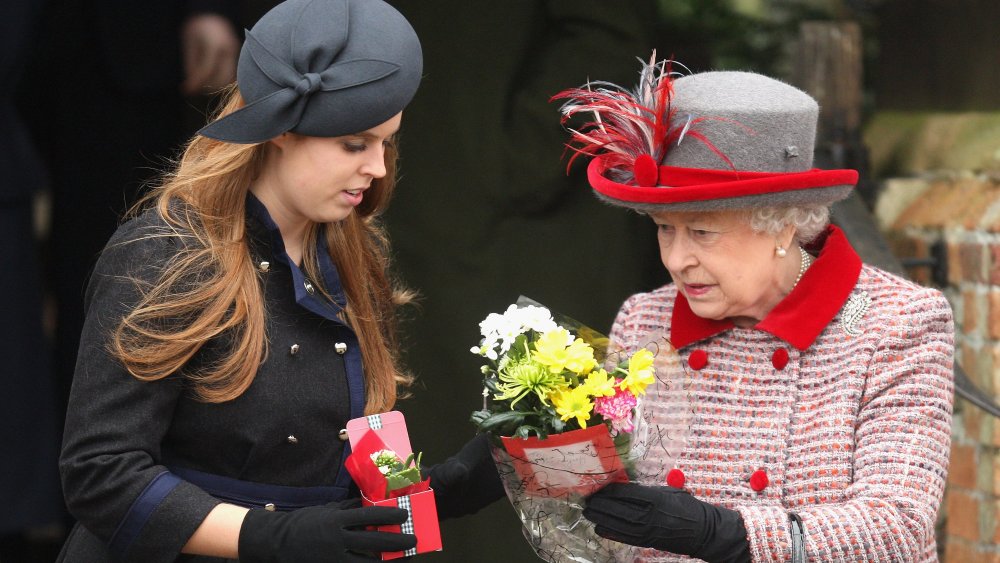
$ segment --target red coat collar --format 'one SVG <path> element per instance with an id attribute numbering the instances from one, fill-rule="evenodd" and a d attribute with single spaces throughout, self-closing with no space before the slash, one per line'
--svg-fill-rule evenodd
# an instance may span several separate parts
<path id="1" fill-rule="evenodd" d="M 814 246 L 820 249 L 819 255 L 796 286 L 755 328 L 769 333 L 787 342 L 799 350 L 806 350 L 841 309 L 857 282 L 861 270 L 862 262 L 841 230 L 835 226 L 829 226 Z M 707 319 L 694 315 L 685 297 L 677 292 L 671 323 L 671 343 L 678 349 L 734 327 L 732 321 Z"/>

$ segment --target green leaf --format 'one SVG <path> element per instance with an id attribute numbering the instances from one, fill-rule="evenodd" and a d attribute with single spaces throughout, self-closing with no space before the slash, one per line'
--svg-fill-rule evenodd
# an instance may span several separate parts
<path id="1" fill-rule="evenodd" d="M 557 415 L 553 414 L 550 419 L 551 426 L 554 433 L 560 433 L 564 431 L 566 427 L 566 423 Z"/>
<path id="2" fill-rule="evenodd" d="M 532 425 L 520 425 L 512 435 L 519 438 L 527 438 L 534 434 L 540 439 L 545 439 L 548 433 L 542 428 Z"/>
<path id="3" fill-rule="evenodd" d="M 502 427 L 507 425 L 520 423 L 525 418 L 525 413 L 517 411 L 507 411 L 499 413 L 491 413 L 481 421 L 477 423 L 480 429 L 484 431 L 498 431 Z"/>
<path id="4" fill-rule="evenodd" d="M 470 418 L 471 422 L 478 427 L 481 427 L 482 423 L 487 419 L 492 416 L 491 412 L 484 410 L 479 410 L 473 412 Z"/>

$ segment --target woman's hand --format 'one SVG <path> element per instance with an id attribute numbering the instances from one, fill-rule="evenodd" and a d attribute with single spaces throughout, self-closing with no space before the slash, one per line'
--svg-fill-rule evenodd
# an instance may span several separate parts
<path id="1" fill-rule="evenodd" d="M 262 510 L 251 510 L 245 515 L 239 537 L 239 560 L 245 563 L 320 562 L 340 562 L 351 563 L 376 560 L 364 554 L 371 553 L 403 551 L 416 546 L 415 535 L 367 530 L 367 526 L 402 524 L 407 518 L 407 510 L 385 507 L 357 507 L 357 500 L 295 510 L 291 512 L 273 512 Z"/>
<path id="2" fill-rule="evenodd" d="M 751 561 L 744 523 L 738 512 L 700 501 L 685 491 L 671 487 L 652 487 L 629 483 L 614 483 L 589 496 L 583 515 L 595 524 L 595 532 L 602 537 L 624 543 L 692 556 L 711 562 Z"/>
<path id="3" fill-rule="evenodd" d="M 442 463 L 425 468 L 425 473 L 430 479 L 430 485 L 434 491 L 439 519 L 444 519 L 472 514 L 504 496 L 504 489 L 492 457 L 488 440 L 486 434 L 479 434 L 464 445 L 459 452 Z"/>

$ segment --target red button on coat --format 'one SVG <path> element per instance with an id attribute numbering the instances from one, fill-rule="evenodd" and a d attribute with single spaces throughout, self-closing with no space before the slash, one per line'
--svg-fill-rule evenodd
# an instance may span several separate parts
<path id="1" fill-rule="evenodd" d="M 708 364 L 708 354 L 703 350 L 699 349 L 693 351 L 688 358 L 688 363 L 691 368 L 696 370 L 700 370 Z"/>
<path id="2" fill-rule="evenodd" d="M 680 489 L 684 487 L 685 481 L 685 475 L 680 469 L 674 468 L 669 471 L 666 477 L 666 482 L 668 486 Z"/>
<path id="3" fill-rule="evenodd" d="M 769 482 L 768 476 L 764 470 L 758 470 L 753 472 L 750 478 L 750 488 L 756 492 L 760 492 L 768 486 Z"/>
<path id="4" fill-rule="evenodd" d="M 772 358 L 772 363 L 774 367 L 778 370 L 783 370 L 788 363 L 789 359 L 789 355 L 788 351 L 784 348 L 779 348 L 773 353 Z"/>

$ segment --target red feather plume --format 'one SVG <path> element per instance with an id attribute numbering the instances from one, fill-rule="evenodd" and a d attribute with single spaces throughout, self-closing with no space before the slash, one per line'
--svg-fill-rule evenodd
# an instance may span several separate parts
<path id="1" fill-rule="evenodd" d="M 553 96 L 552 100 L 566 100 L 560 109 L 562 116 L 561 122 L 571 134 L 567 147 L 574 152 L 567 165 L 568 170 L 577 157 L 604 155 L 607 169 L 615 169 L 626 176 L 622 181 L 633 181 L 643 185 L 651 185 L 647 179 L 648 173 L 645 159 L 639 159 L 646 154 L 658 165 L 663 163 L 670 147 L 679 142 L 687 135 L 702 142 L 729 164 L 730 160 L 716 148 L 702 135 L 692 130 L 699 123 L 707 118 L 690 116 L 683 127 L 673 126 L 677 110 L 672 107 L 673 89 L 672 78 L 679 73 L 672 70 L 673 61 L 656 61 L 655 50 L 648 64 L 643 61 L 639 84 L 634 91 L 603 81 L 590 81 L 580 88 L 567 89 Z M 579 114 L 593 114 L 593 120 L 586 122 L 578 129 L 565 126 L 567 122 Z M 633 168 L 642 163 L 642 179 L 637 178 Z"/>

